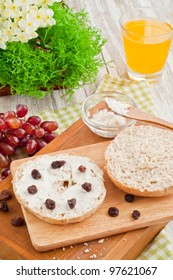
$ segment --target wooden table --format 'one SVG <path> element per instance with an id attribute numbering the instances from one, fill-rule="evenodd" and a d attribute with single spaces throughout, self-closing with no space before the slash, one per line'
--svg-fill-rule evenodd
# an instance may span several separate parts
<path id="1" fill-rule="evenodd" d="M 0 112 L 4 112 L 10 109 L 15 109 L 16 104 L 23 103 L 28 105 L 30 114 L 36 114 L 40 111 L 51 109 L 52 110 L 67 106 L 77 102 L 83 101 L 86 97 L 94 92 L 105 74 L 108 73 L 113 76 L 127 77 L 124 54 L 121 39 L 119 24 L 119 18 L 122 12 L 130 7 L 149 6 L 156 6 L 166 7 L 169 11 L 169 3 L 171 6 L 171 1 L 159 0 L 157 2 L 150 0 L 126 0 L 122 1 L 118 0 L 65 0 L 69 7 L 73 7 L 77 10 L 84 8 L 89 12 L 91 23 L 99 28 L 104 38 L 108 40 L 103 49 L 102 55 L 106 64 L 99 72 L 95 83 L 91 85 L 87 85 L 76 91 L 73 99 L 70 104 L 66 100 L 61 98 L 63 92 L 54 91 L 52 95 L 41 100 L 19 96 L 8 96 L 0 97 Z M 56 254 L 52 252 L 42 254 L 35 252 L 30 243 L 26 228 L 11 228 L 9 224 L 6 228 L 1 226 L 0 251 L 0 258 L 5 259 L 51 259 L 55 258 L 68 259 L 77 259 L 83 251 L 83 247 L 76 246 L 77 249 L 69 248 L 66 250 L 58 250 Z M 159 116 L 169 121 L 173 122 L 173 74 L 173 49 L 172 47 L 162 79 L 157 83 L 151 85 L 152 95 Z M 148 243 L 157 233 L 161 229 L 163 225 L 148 227 L 148 239 L 146 234 L 139 240 L 140 246 L 137 241 L 132 238 L 128 248 L 124 248 L 124 252 L 122 255 L 119 249 L 124 246 L 120 235 L 109 238 L 107 241 L 105 252 L 102 257 L 106 259 L 123 258 L 135 258 Z M 66 148 L 73 147 L 78 144 L 70 140 L 70 134 L 79 126 L 84 133 L 81 122 L 79 121 L 78 125 L 75 124 L 70 131 L 64 133 L 59 139 L 59 148 Z M 12 209 L 11 216 L 20 211 L 19 206 L 15 207 L 14 199 L 11 203 Z M 14 235 L 19 238 L 8 239 L 8 235 Z M 142 230 L 139 230 L 136 236 L 142 236 Z M 94 250 L 98 249 L 98 245 L 95 241 Z M 111 66 L 106 65 L 107 61 L 112 61 Z M 6 218 L 2 218 L 3 222 L 7 224 Z M 86 144 L 81 140 L 80 145 Z M 64 144 L 64 137 L 68 140 Z M 3 182 L 0 187 L 3 188 Z M 118 252 L 115 257 L 115 251 Z M 96 137 L 98 141 L 102 141 Z M 136 245 L 134 250 L 134 244 Z"/>

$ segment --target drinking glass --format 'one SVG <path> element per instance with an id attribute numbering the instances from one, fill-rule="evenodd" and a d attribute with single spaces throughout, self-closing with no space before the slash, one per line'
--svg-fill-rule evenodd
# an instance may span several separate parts
<path id="1" fill-rule="evenodd" d="M 123 14 L 120 19 L 120 23 L 125 54 L 127 66 L 127 71 L 130 78 L 136 80 L 147 80 L 150 82 L 154 82 L 160 79 L 165 65 L 167 60 L 173 37 L 173 14 L 169 13 L 158 8 L 150 8 L 147 7 L 143 8 L 134 8 L 127 11 Z"/>

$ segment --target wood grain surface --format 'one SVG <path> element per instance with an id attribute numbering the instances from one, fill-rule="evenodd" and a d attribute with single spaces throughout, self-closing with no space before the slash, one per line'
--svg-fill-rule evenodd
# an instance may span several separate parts
<path id="1" fill-rule="evenodd" d="M 117 188 L 110 180 L 105 169 L 106 164 L 104 154 L 106 149 L 110 142 L 109 141 L 60 151 L 59 153 L 73 153 L 82 156 L 87 156 L 91 159 L 103 170 L 105 186 L 107 191 L 106 198 L 103 204 L 94 215 L 84 221 L 79 223 L 69 224 L 64 226 L 60 225 L 53 225 L 45 222 L 33 215 L 23 207 L 23 211 L 32 243 L 35 249 L 39 251 L 45 251 L 56 248 L 66 246 L 74 245 L 78 243 L 85 242 L 100 238 L 104 238 L 113 235 L 131 231 L 135 229 L 143 228 L 149 226 L 162 223 L 167 222 L 173 218 L 173 195 L 156 198 L 151 198 L 137 197 L 133 203 L 126 202 L 124 198 L 125 193 Z M 14 176 L 17 168 L 21 166 L 24 163 L 28 161 L 32 162 L 35 157 L 24 159 L 13 161 L 11 168 L 12 176 Z M 117 218 L 110 217 L 107 212 L 109 208 L 113 206 L 118 208 L 120 212 Z M 134 209 L 140 210 L 141 216 L 138 220 L 134 220 L 131 215 Z M 48 154 L 53 155 L 57 153 L 55 153 Z"/>
<path id="2" fill-rule="evenodd" d="M 15 215 L 23 216 L 21 208 L 19 204 L 16 200 L 13 193 L 13 198 L 8 201 L 9 209 L 9 213 L 0 213 L 1 224 L 0 247 L 0 258 L 3 259 L 89 259 L 93 254 L 97 254 L 97 259 L 135 259 L 142 251 L 145 247 L 163 227 L 166 223 L 163 223 L 141 229 L 137 229 L 133 231 L 126 233 L 115 235 L 108 238 L 106 237 L 103 243 L 98 243 L 98 240 L 88 242 L 86 247 L 83 243 L 76 245 L 40 253 L 35 250 L 33 246 L 26 226 L 18 227 L 11 226 L 11 220 Z M 41 150 L 38 154 L 42 154 L 50 152 L 60 151 L 66 149 L 73 149 L 79 145 L 83 146 L 107 141 L 107 140 L 96 135 L 89 130 L 84 124 L 80 118 L 77 122 Z M 12 191 L 11 182 L 12 179 L 10 175 L 0 186 L 0 190 L 8 188 Z M 89 249 L 89 253 L 85 253 L 85 249 Z"/>

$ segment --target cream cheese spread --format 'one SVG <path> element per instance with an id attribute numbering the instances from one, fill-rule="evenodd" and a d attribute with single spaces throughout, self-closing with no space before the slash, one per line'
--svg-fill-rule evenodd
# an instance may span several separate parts
<path id="1" fill-rule="evenodd" d="M 26 162 L 16 174 L 17 178 L 15 177 L 13 184 L 15 185 L 16 190 L 15 192 L 17 196 L 21 197 L 24 203 L 27 207 L 44 216 L 60 219 L 71 218 L 77 217 L 83 215 L 87 212 L 96 207 L 96 205 L 102 201 L 106 193 L 103 181 L 103 175 L 102 170 L 87 157 L 76 156 L 67 154 L 56 154 L 58 155 L 50 156 L 45 155 L 39 157 L 34 160 Z M 49 198 L 56 201 L 56 205 L 55 210 L 51 211 L 45 207 L 45 200 Z M 56 161 L 58 160 L 65 160 L 66 163 L 60 168 L 55 169 L 51 168 L 52 161 Z M 42 176 L 39 180 L 32 179 L 31 172 L 34 168 L 38 170 Z M 36 194 L 32 195 L 28 193 L 27 188 L 32 185 L 36 185 L 38 190 Z M 74 209 L 70 209 L 67 204 L 67 200 L 71 199 L 76 198 L 76 206 Z M 85 191 L 81 186 L 85 182 L 89 182 L 92 186 L 92 190 L 89 192 Z M 80 172 L 78 168 L 81 165 L 85 166 L 86 170 L 85 172 Z M 68 185 L 66 188 L 63 184 L 68 181 Z"/>
<path id="2" fill-rule="evenodd" d="M 104 109 L 97 112 L 89 119 L 92 121 L 97 124 L 98 124 L 110 127 L 120 126 L 125 124 L 126 122 L 125 118 L 114 114 L 113 112 L 106 110 L 108 109 Z"/>
<path id="3" fill-rule="evenodd" d="M 120 101 L 115 100 L 114 98 L 110 98 L 106 97 L 105 100 L 105 101 L 107 105 L 111 110 L 117 114 L 123 115 L 126 116 L 128 115 L 128 109 L 129 109 L 131 105 Z"/>

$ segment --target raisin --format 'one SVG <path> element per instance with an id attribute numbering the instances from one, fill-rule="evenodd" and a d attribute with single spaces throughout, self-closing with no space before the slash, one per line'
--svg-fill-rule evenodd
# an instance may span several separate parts
<path id="1" fill-rule="evenodd" d="M 55 208 L 56 204 L 54 200 L 50 199 L 46 199 L 45 204 L 47 209 L 53 210 Z"/>
<path id="2" fill-rule="evenodd" d="M 51 166 L 54 170 L 55 169 L 62 167 L 66 162 L 63 160 L 58 161 L 57 159 L 57 161 L 53 161 L 51 164 Z"/>
<path id="3" fill-rule="evenodd" d="M 83 173 L 86 171 L 86 167 L 82 165 L 81 164 L 78 168 L 79 171 Z"/>
<path id="4" fill-rule="evenodd" d="M 81 185 L 83 189 L 87 192 L 90 192 L 92 188 L 92 185 L 90 183 L 86 182 Z"/>
<path id="5" fill-rule="evenodd" d="M 132 213 L 132 218 L 136 220 L 141 216 L 141 215 L 140 211 L 136 210 L 135 209 Z"/>
<path id="6" fill-rule="evenodd" d="M 33 194 L 37 193 L 37 187 L 34 185 L 32 185 L 27 188 L 28 192 L 28 193 Z"/>
<path id="7" fill-rule="evenodd" d="M 31 175 L 35 180 L 36 178 L 36 180 L 41 178 L 42 177 L 40 173 L 37 169 L 33 169 L 31 173 Z"/>
<path id="8" fill-rule="evenodd" d="M 8 200 L 12 198 L 12 193 L 8 190 L 2 190 L 0 196 L 0 201 L 3 200 Z"/>
<path id="9" fill-rule="evenodd" d="M 63 184 L 63 186 L 68 188 L 69 184 L 69 181 L 64 181 Z"/>
<path id="10" fill-rule="evenodd" d="M 25 221 L 22 217 L 16 216 L 11 220 L 11 224 L 14 226 L 20 226 L 25 225 Z"/>
<path id="11" fill-rule="evenodd" d="M 7 203 L 5 200 L 1 200 L 3 201 L 0 201 L 0 211 L 4 212 L 8 212 L 9 210 Z"/>
<path id="12" fill-rule="evenodd" d="M 67 202 L 70 208 L 73 209 L 75 207 L 76 203 L 76 199 L 74 198 L 70 199 L 67 201 Z"/>
<path id="13" fill-rule="evenodd" d="M 133 202 L 135 198 L 134 195 L 130 194 L 126 194 L 124 197 L 127 202 Z"/>
<path id="14" fill-rule="evenodd" d="M 110 207 L 108 210 L 108 214 L 112 217 L 117 217 L 119 214 L 119 209 L 115 207 Z"/>

